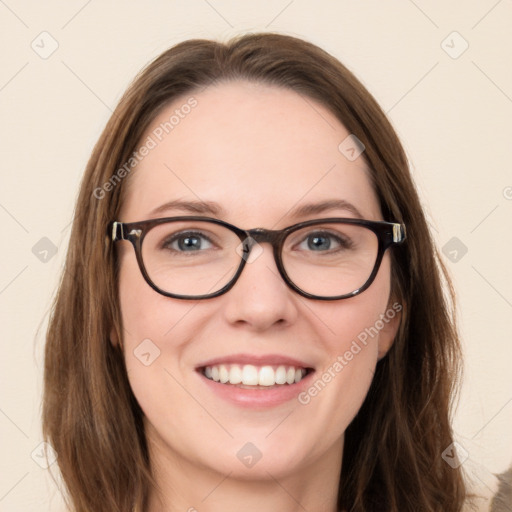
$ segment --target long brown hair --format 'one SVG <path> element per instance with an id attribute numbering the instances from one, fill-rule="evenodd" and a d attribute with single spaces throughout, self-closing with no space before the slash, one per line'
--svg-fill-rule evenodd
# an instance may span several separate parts
<path id="1" fill-rule="evenodd" d="M 406 242 L 392 251 L 392 294 L 403 306 L 401 324 L 391 351 L 377 365 L 375 377 L 362 408 L 346 431 L 338 505 L 339 509 L 356 512 L 461 511 L 466 489 L 460 467 L 452 468 L 441 456 L 453 441 L 450 416 L 460 370 L 460 347 L 456 329 L 453 287 L 431 237 L 400 140 L 378 104 L 351 72 L 332 56 L 310 43 L 289 36 L 265 33 L 240 36 L 225 44 L 207 40 L 187 40 L 166 51 L 143 70 L 125 93 L 96 145 L 85 170 L 75 214 L 65 268 L 54 304 L 47 334 L 44 382 L 43 435 L 58 454 L 58 463 L 66 488 L 70 507 L 77 512 L 129 512 L 134 507 L 144 511 L 153 481 L 140 408 L 131 390 L 121 349 L 108 342 L 113 329 L 122 340 L 115 255 L 105 231 L 108 223 L 117 218 L 129 176 L 121 180 L 119 170 L 130 160 L 149 124 L 168 103 L 215 83 L 243 79 L 287 88 L 325 105 L 367 147 L 363 155 L 369 166 L 385 220 L 405 223 L 408 235 Z"/>

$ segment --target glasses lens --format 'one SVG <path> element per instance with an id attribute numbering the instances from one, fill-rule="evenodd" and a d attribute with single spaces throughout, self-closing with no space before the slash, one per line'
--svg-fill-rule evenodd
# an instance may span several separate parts
<path id="1" fill-rule="evenodd" d="M 231 281 L 240 265 L 241 241 L 235 233 L 225 227 L 210 222 L 196 221 L 177 221 L 156 225 L 145 236 L 142 246 L 142 259 L 150 280 L 161 290 L 175 295 L 194 296 L 210 294 L 219 290 Z"/>
<path id="2" fill-rule="evenodd" d="M 307 293 L 324 297 L 334 297 L 352 293 L 362 287 L 368 280 L 373 270 L 377 258 L 379 245 L 377 235 L 372 231 L 364 226 L 340 223 L 325 223 L 302 228 L 289 234 L 283 246 L 282 259 L 284 268 L 291 281 L 299 288 Z"/>

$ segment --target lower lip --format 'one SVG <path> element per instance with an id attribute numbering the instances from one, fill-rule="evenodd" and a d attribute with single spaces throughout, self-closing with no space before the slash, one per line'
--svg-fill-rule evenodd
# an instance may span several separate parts
<path id="1" fill-rule="evenodd" d="M 268 408 L 278 406 L 291 400 L 296 399 L 301 392 L 308 386 L 314 372 L 312 371 L 299 382 L 292 384 L 278 385 L 271 387 L 260 387 L 253 389 L 241 388 L 236 385 L 224 384 L 209 379 L 199 372 L 198 374 L 203 381 L 210 389 L 214 393 L 221 398 L 230 402 L 240 407 L 251 408 Z"/>

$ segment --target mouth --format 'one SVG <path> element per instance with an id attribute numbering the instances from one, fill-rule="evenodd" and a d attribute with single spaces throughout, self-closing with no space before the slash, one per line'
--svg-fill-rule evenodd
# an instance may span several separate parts
<path id="1" fill-rule="evenodd" d="M 313 368 L 289 365 L 263 365 L 259 366 L 250 364 L 216 364 L 198 368 L 197 370 L 206 378 L 212 381 L 229 386 L 233 386 L 244 389 L 268 389 L 291 386 L 298 383 L 313 371 Z"/>

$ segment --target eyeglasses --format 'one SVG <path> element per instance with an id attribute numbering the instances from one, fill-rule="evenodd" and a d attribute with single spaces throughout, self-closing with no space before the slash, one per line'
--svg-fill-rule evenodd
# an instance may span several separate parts
<path id="1" fill-rule="evenodd" d="M 246 264 L 252 262 L 263 250 L 260 244 L 271 243 L 277 268 L 286 284 L 303 297 L 321 300 L 337 300 L 352 297 L 366 290 L 372 283 L 378 271 L 385 251 L 391 246 L 400 244 L 407 238 L 404 224 L 348 218 L 331 218 L 308 220 L 280 230 L 256 229 L 244 230 L 218 219 L 195 216 L 182 216 L 129 223 L 113 222 L 108 225 L 113 242 L 128 240 L 133 245 L 140 270 L 147 283 L 156 291 L 164 296 L 181 299 L 203 299 L 215 297 L 225 293 L 233 287 Z"/>

